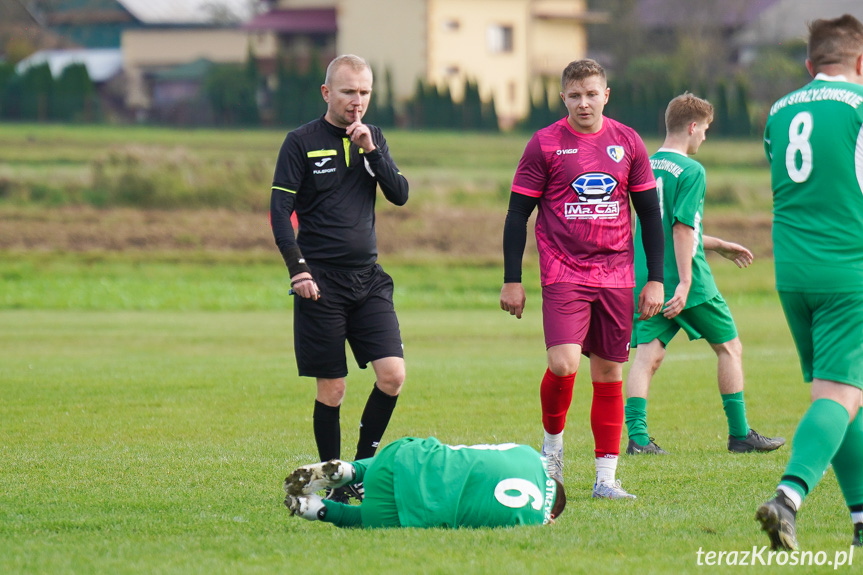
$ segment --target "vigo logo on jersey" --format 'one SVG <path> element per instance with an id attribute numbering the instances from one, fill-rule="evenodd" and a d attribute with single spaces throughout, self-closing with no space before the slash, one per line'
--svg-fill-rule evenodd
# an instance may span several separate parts
<path id="1" fill-rule="evenodd" d="M 608 201 L 618 185 L 618 181 L 610 174 L 599 172 L 592 172 L 579 175 L 569 186 L 574 190 L 579 202 L 575 203 L 565 203 L 565 219 L 616 219 L 620 212 L 619 202 L 615 201 Z"/>

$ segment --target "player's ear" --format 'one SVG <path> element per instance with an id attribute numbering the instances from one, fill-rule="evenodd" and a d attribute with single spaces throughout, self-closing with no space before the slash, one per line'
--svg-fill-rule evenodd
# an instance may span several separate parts
<path id="1" fill-rule="evenodd" d="M 814 68 L 814 66 L 811 60 L 807 59 L 805 63 L 807 69 L 810 75 L 814 78 L 816 74 L 816 72 Z"/>
<path id="2" fill-rule="evenodd" d="M 322 84 L 321 87 L 321 92 L 323 100 L 327 103 L 329 103 L 329 88 L 326 84 Z"/>

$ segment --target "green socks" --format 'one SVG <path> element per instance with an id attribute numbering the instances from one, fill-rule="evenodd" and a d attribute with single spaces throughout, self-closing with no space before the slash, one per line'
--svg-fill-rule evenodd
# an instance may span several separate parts
<path id="1" fill-rule="evenodd" d="M 362 528 L 363 524 L 360 505 L 351 505 L 325 499 L 323 503 L 326 508 L 326 513 L 322 521 L 333 524 L 338 527 L 349 528 L 357 527 Z"/>
<path id="2" fill-rule="evenodd" d="M 860 409 L 854 421 L 848 425 L 843 441 L 832 460 L 833 468 L 848 507 L 863 504 L 863 459 L 861 455 L 863 451 L 863 409 Z"/>
<path id="3" fill-rule="evenodd" d="M 724 410 L 727 418 L 729 430 L 729 435 L 739 440 L 745 440 L 750 430 L 746 417 L 745 403 L 743 397 L 743 391 L 730 394 L 721 394 Z"/>
<path id="4" fill-rule="evenodd" d="M 807 493 L 811 491 L 822 477 L 828 466 L 842 448 L 846 447 L 843 442 L 848 428 L 848 413 L 842 405 L 830 399 L 822 398 L 813 402 L 802 418 L 794 435 L 791 456 L 780 484 L 787 486 L 804 496 L 806 495 L 802 486 L 788 477 L 797 478 L 805 483 Z M 857 473 L 861 471 L 859 462 L 852 462 L 853 457 L 842 457 L 846 461 L 840 462 L 840 469 L 847 470 L 842 467 L 846 463 L 850 463 L 847 473 Z M 859 439 L 848 443 L 847 449 L 859 449 Z M 841 473 L 837 469 L 837 476 Z"/>
<path id="5" fill-rule="evenodd" d="M 629 438 L 639 445 L 644 446 L 648 445 L 649 441 L 646 421 L 647 415 L 646 410 L 647 398 L 631 397 L 626 400 L 624 412 Z"/>

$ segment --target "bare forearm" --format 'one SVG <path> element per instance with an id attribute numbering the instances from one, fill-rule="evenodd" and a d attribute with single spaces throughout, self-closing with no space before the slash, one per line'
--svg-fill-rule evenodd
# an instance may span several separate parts
<path id="1" fill-rule="evenodd" d="M 723 248 L 726 242 L 722 239 L 711 236 L 706 235 L 702 235 L 702 245 L 705 250 L 713 251 L 717 251 Z"/>
<path id="2" fill-rule="evenodd" d="M 692 260 L 696 245 L 696 238 L 694 229 L 684 224 L 678 222 L 673 225 L 673 239 L 675 256 L 679 279 L 679 284 L 691 285 L 692 277 Z"/>

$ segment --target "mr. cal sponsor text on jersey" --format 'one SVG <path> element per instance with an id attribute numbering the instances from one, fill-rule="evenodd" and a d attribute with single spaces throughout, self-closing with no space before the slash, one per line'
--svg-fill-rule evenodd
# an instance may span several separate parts
<path id="1" fill-rule="evenodd" d="M 571 182 L 570 186 L 575 193 L 579 201 L 578 203 L 566 203 L 564 207 L 566 219 L 616 219 L 620 212 L 618 201 L 609 201 L 614 191 L 618 186 L 618 182 L 612 175 L 601 172 L 588 172 L 580 175 Z"/>

